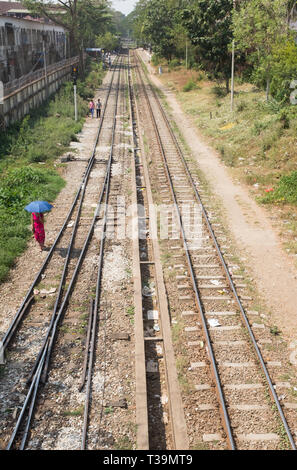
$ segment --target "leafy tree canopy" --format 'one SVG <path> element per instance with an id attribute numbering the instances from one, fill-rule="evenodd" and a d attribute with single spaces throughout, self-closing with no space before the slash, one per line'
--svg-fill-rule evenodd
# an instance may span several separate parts
<path id="1" fill-rule="evenodd" d="M 187 30 L 192 43 L 197 46 L 200 61 L 204 67 L 216 77 L 222 76 L 228 80 L 230 75 L 231 61 L 231 55 L 229 50 L 229 46 L 232 41 L 232 30 L 231 28 L 232 20 L 233 0 L 197 0 L 194 2 L 188 2 L 188 5 L 182 10 L 181 15 L 182 21 Z"/>
<path id="2" fill-rule="evenodd" d="M 252 76 L 253 80 L 258 84 L 267 84 L 267 100 L 269 94 L 270 84 L 273 78 L 275 71 L 275 60 L 277 56 L 276 51 L 283 49 L 286 42 L 292 40 L 292 33 L 289 29 L 289 24 L 290 12 L 292 9 L 293 3 L 287 0 L 250 0 L 243 3 L 238 11 L 234 12 L 233 19 L 233 26 L 236 49 L 246 53 L 246 59 L 254 68 Z"/>

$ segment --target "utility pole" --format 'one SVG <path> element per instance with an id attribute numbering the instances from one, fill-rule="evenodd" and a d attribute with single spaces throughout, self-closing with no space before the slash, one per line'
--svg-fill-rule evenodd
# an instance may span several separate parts
<path id="1" fill-rule="evenodd" d="M 48 86 L 48 81 L 47 66 L 46 51 L 46 47 L 45 42 L 46 36 L 44 32 L 42 35 L 42 38 L 43 51 L 44 65 L 45 76 L 46 94 L 46 99 L 48 96 L 48 91 L 49 93 Z"/>
<path id="2" fill-rule="evenodd" d="M 233 37 L 232 46 L 232 60 L 231 79 L 231 112 L 233 112 L 234 98 L 234 80 L 235 62 L 235 41 Z M 236 5 L 236 0 L 233 0 L 233 8 L 235 11 Z"/>
<path id="3" fill-rule="evenodd" d="M 79 120 L 78 119 L 77 106 L 77 86 L 78 85 L 74 84 L 74 97 L 75 113 L 75 121 Z"/>
<path id="4" fill-rule="evenodd" d="M 187 37 L 186 40 L 186 71 L 188 68 L 188 46 Z"/>
<path id="5" fill-rule="evenodd" d="M 79 120 L 78 119 L 77 104 L 77 84 L 78 70 L 76 66 L 73 66 L 72 69 L 72 75 L 74 87 L 74 99 L 75 117 L 75 121 Z"/>
<path id="6" fill-rule="evenodd" d="M 64 58 L 66 61 L 67 57 L 67 34 L 65 31 L 64 42 L 65 40 L 64 49 Z"/>

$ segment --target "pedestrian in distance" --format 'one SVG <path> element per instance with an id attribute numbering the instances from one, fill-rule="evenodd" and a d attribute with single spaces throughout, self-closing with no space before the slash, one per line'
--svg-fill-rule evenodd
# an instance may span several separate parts
<path id="1" fill-rule="evenodd" d="M 96 104 L 96 108 L 97 118 L 100 118 L 101 116 L 101 112 L 102 104 L 100 98 L 99 98 Z"/>
<path id="2" fill-rule="evenodd" d="M 43 213 L 32 213 L 32 232 L 34 235 L 35 239 L 38 243 L 40 247 L 40 251 L 43 251 L 44 247 L 45 239 L 44 218 L 44 217 Z"/>
<path id="3" fill-rule="evenodd" d="M 92 119 L 94 116 L 94 114 L 95 104 L 93 100 L 91 100 L 89 104 L 89 114 L 91 114 Z"/>

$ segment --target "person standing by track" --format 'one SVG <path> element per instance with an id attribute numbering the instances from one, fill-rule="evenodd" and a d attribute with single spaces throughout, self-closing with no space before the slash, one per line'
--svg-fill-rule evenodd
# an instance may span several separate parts
<path id="1" fill-rule="evenodd" d="M 38 243 L 40 247 L 40 251 L 43 251 L 44 247 L 45 238 L 44 221 L 44 217 L 43 213 L 32 213 L 32 231 L 34 235 L 35 239 Z"/>
<path id="2" fill-rule="evenodd" d="M 92 99 L 89 103 L 89 113 L 91 114 L 92 120 L 94 116 L 94 114 L 95 104 L 93 100 Z"/>
<path id="3" fill-rule="evenodd" d="M 99 98 L 96 104 L 96 108 L 97 118 L 100 118 L 101 116 L 101 112 L 102 104 L 100 98 Z"/>

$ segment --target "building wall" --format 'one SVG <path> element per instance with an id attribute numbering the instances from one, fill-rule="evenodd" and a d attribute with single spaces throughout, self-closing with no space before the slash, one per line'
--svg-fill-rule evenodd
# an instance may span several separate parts
<path id="1" fill-rule="evenodd" d="M 39 21 L 29 20 L 7 16 L 0 16 L 0 81 L 2 94 L 0 102 L 0 129 L 4 129 L 12 123 L 21 119 L 33 109 L 39 106 L 51 95 L 56 92 L 63 82 L 71 79 L 72 66 L 78 63 L 78 58 L 67 58 L 68 45 L 67 36 L 64 28 L 51 24 Z"/>
<path id="2" fill-rule="evenodd" d="M 46 77 L 42 70 L 39 77 L 30 82 L 24 84 L 11 92 L 4 97 L 2 104 L 0 104 L 0 129 L 3 130 L 11 124 L 21 119 L 26 115 L 30 113 L 30 110 L 39 107 L 48 97 L 56 92 L 63 82 L 71 79 L 72 66 L 78 64 L 79 58 L 76 57 L 52 66 Z"/>
<path id="3" fill-rule="evenodd" d="M 43 23 L 36 21 L 20 19 L 2 16 L 0 19 L 0 79 L 4 84 L 36 70 L 40 69 L 44 67 L 44 60 L 43 47 L 45 47 L 45 55 L 47 66 L 65 59 L 67 55 L 67 36 L 64 29 L 58 26 Z"/>

